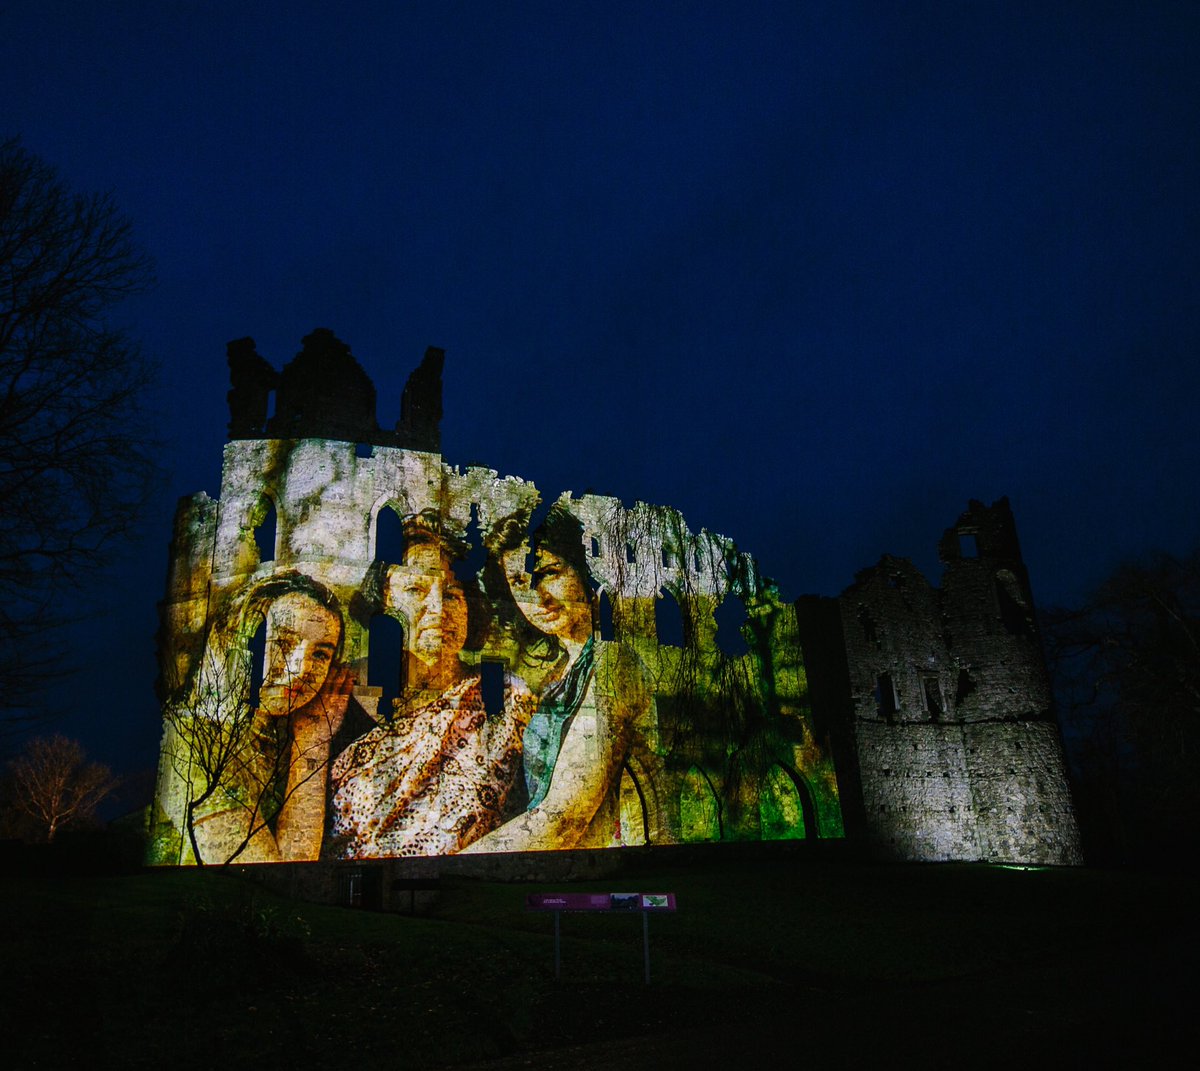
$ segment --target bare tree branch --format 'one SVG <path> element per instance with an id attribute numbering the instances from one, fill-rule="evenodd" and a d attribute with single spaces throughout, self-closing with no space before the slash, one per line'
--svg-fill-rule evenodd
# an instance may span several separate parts
<path id="1" fill-rule="evenodd" d="M 251 685 L 251 652 L 237 635 L 210 641 L 193 685 L 180 687 L 164 707 L 165 739 L 163 753 L 174 774 L 167 791 L 177 798 L 165 801 L 171 820 L 186 837 L 193 861 L 198 864 L 271 861 L 316 857 L 311 845 L 295 843 L 312 830 L 294 829 L 288 814 L 307 792 L 318 791 L 324 813 L 325 780 L 331 760 L 329 745 L 341 722 L 353 680 L 343 668 L 332 674 L 318 696 L 301 707 L 288 706 L 282 713 L 269 714 L 255 706 Z M 323 820 L 315 831 L 318 846 L 324 829 Z"/>
<path id="2" fill-rule="evenodd" d="M 1199 803 L 1193 767 L 1200 744 L 1200 550 L 1182 558 L 1163 553 L 1119 566 L 1080 608 L 1049 610 L 1043 631 L 1068 738 L 1075 741 L 1075 776 L 1096 778 L 1100 772 L 1109 777 L 1117 791 L 1126 788 L 1122 807 L 1110 807 L 1113 818 L 1138 829 L 1137 841 L 1146 845 L 1149 831 L 1178 843 L 1196 841 L 1190 817 Z M 1132 844 L 1135 839 L 1116 829 L 1122 840 Z"/>
<path id="3" fill-rule="evenodd" d="M 78 742 L 57 734 L 47 738 L 35 738 L 29 742 L 21 755 L 10 763 L 13 782 L 12 802 L 22 812 L 34 820 L 47 842 L 53 842 L 58 832 L 65 827 L 92 818 L 96 808 L 117 786 L 118 780 L 104 764 L 87 762 L 83 748 Z"/>
<path id="4" fill-rule="evenodd" d="M 107 315 L 118 300 L 146 289 L 152 280 L 149 260 L 133 241 L 132 229 L 109 195 L 69 193 L 52 168 L 12 140 L 0 143 L 0 607 L 0 705 L 11 717 L 30 714 L 50 661 L 28 658 L 32 638 L 74 616 L 68 591 L 103 564 L 115 539 L 132 529 L 154 473 L 153 445 L 138 415 L 137 402 L 152 376 L 152 366 L 125 332 L 109 324 Z"/>

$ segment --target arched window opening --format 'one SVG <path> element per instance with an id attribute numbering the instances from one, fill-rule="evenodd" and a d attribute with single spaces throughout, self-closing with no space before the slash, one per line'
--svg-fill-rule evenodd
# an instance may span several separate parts
<path id="1" fill-rule="evenodd" d="M 719 841 L 722 837 L 720 803 L 709 780 L 696 766 L 692 766 L 683 780 L 680 799 L 680 820 L 682 841 L 690 842 Z"/>
<path id="2" fill-rule="evenodd" d="M 622 769 L 620 788 L 620 818 L 619 843 L 625 846 L 635 846 L 650 843 L 645 804 L 641 788 L 629 767 L 625 765 Z"/>
<path id="3" fill-rule="evenodd" d="M 882 673 L 877 678 L 875 690 L 875 700 L 878 714 L 889 724 L 894 723 L 895 716 L 899 708 L 899 699 L 894 681 L 890 673 Z"/>
<path id="4" fill-rule="evenodd" d="M 683 612 L 673 593 L 664 590 L 655 601 L 655 622 L 658 644 L 684 647 L 686 633 Z"/>
<path id="5" fill-rule="evenodd" d="M 597 624 L 600 641 L 611 641 L 614 637 L 614 631 L 612 607 L 606 592 L 602 589 L 599 593 L 598 600 Z"/>
<path id="6" fill-rule="evenodd" d="M 525 571 L 532 576 L 536 570 L 536 560 L 537 544 L 542 534 L 540 530 L 546 519 L 553 504 L 551 501 L 541 501 L 531 514 L 528 526 L 529 539 L 528 544 L 528 550 L 525 561 Z"/>
<path id="7" fill-rule="evenodd" d="M 497 717 L 503 714 L 505 706 L 505 664 L 499 661 L 485 660 L 480 665 L 481 674 L 480 687 L 486 713 L 491 717 Z"/>
<path id="8" fill-rule="evenodd" d="M 921 680 L 924 709 L 930 715 L 930 719 L 935 722 L 941 721 L 944 711 L 944 701 L 939 677 L 935 674 L 923 674 Z"/>
<path id="9" fill-rule="evenodd" d="M 465 536 L 465 540 L 468 546 L 468 554 L 453 563 L 453 570 L 460 583 L 471 586 L 483 569 L 487 559 L 487 552 L 484 545 L 478 517 L 478 505 L 471 504 L 471 518 Z"/>
<path id="10" fill-rule="evenodd" d="M 367 685 L 381 690 L 377 714 L 385 720 L 391 720 L 394 714 L 396 702 L 403 694 L 404 680 L 404 650 L 403 627 L 398 619 L 382 614 L 375 614 L 369 621 Z"/>
<path id="11" fill-rule="evenodd" d="M 877 648 L 881 647 L 877 629 L 874 619 L 866 607 L 859 606 L 857 618 L 862 630 L 864 640 Z"/>
<path id="12" fill-rule="evenodd" d="M 269 497 L 264 495 L 260 500 L 255 510 L 253 535 L 258 551 L 259 563 L 262 564 L 274 561 L 277 556 L 277 518 L 274 503 Z"/>
<path id="13" fill-rule="evenodd" d="M 381 507 L 376 515 L 375 548 L 374 559 L 391 564 L 401 564 L 404 558 L 404 544 L 403 523 L 395 507 L 389 504 Z"/>
<path id="14" fill-rule="evenodd" d="M 959 672 L 956 685 L 955 700 L 955 705 L 957 706 L 964 703 L 976 690 L 976 686 L 967 668 L 961 668 Z"/>
<path id="15" fill-rule="evenodd" d="M 744 604 L 737 596 L 729 595 L 718 607 L 714 615 L 717 628 L 716 638 L 719 649 L 727 657 L 738 657 L 747 653 L 749 649 L 745 634 L 745 627 L 748 621 L 748 615 Z"/>
<path id="16" fill-rule="evenodd" d="M 260 618 L 254 632 L 250 637 L 247 643 L 249 662 L 249 683 L 248 702 L 250 710 L 257 710 L 260 704 L 261 688 L 264 680 L 266 657 L 266 618 Z"/>
<path id="17" fill-rule="evenodd" d="M 357 459 L 368 459 L 372 457 L 374 449 L 372 444 L 368 442 L 356 442 L 355 455 Z"/>
<path id="18" fill-rule="evenodd" d="M 771 766 L 763 782 L 759 797 L 760 835 L 763 840 L 806 839 L 806 826 L 804 802 L 796 782 L 779 764 Z"/>

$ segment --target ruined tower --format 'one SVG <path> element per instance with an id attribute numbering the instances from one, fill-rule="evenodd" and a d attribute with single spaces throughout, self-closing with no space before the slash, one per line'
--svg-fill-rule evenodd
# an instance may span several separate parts
<path id="1" fill-rule="evenodd" d="M 942 584 L 936 589 L 905 559 L 885 557 L 875 566 L 861 571 L 837 601 L 845 652 L 849 746 L 863 804 L 853 823 L 882 853 L 902 859 L 951 859 L 1071 864 L 1082 861 L 1049 682 L 1034 614 L 1032 595 L 1007 499 L 986 506 L 974 500 L 941 539 Z"/>

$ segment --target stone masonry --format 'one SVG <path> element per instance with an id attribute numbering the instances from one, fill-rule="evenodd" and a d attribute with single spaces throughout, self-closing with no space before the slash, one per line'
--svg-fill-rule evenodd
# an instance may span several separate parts
<path id="1" fill-rule="evenodd" d="M 941 540 L 942 587 L 936 589 L 906 560 L 886 556 L 835 599 L 810 595 L 789 604 L 728 537 L 690 529 L 676 509 L 565 492 L 556 503 L 578 523 L 580 556 L 594 596 L 598 672 L 588 703 L 615 710 L 626 687 L 641 698 L 628 704 L 622 748 L 608 794 L 587 836 L 563 847 L 583 848 L 711 840 L 849 838 L 898 859 L 1073 864 L 1082 860 L 1027 576 L 1008 503 L 971 503 Z M 229 343 L 230 420 L 219 500 L 199 493 L 182 500 L 176 518 L 160 632 L 160 686 L 167 718 L 154 816 L 153 862 L 189 861 L 186 812 L 201 783 L 181 743 L 179 708 L 190 703 L 192 723 L 235 718 L 235 703 L 225 695 L 209 713 L 195 707 L 216 667 L 250 663 L 246 641 L 264 614 L 256 596 L 279 577 L 318 581 L 341 620 L 335 659 L 353 683 L 352 703 L 369 725 L 392 722 L 371 679 L 372 612 L 364 600 L 381 566 L 376 534 L 387 510 L 398 518 L 435 517 L 439 532 L 483 554 L 471 587 L 477 634 L 460 656 L 476 672 L 502 665 L 506 695 L 553 682 L 543 643 L 520 619 L 537 597 L 522 564 L 503 581 L 501 544 L 532 554 L 529 525 L 542 496 L 530 482 L 488 469 L 447 465 L 440 452 L 442 350 L 431 348 L 408 382 L 394 429 L 377 425 L 374 387 L 345 344 L 319 328 L 280 373 L 258 354 L 251 338 Z M 744 653 L 722 653 L 720 609 L 736 602 Z M 681 624 L 681 639 L 660 639 L 658 623 L 669 606 Z M 269 795 L 265 790 L 252 812 L 263 827 Z M 270 521 L 273 550 L 255 536 Z"/>
<path id="2" fill-rule="evenodd" d="M 907 560 L 888 557 L 860 573 L 837 601 L 845 649 L 853 757 L 863 805 L 855 829 L 884 854 L 903 859 L 934 860 L 964 859 L 1044 864 L 1074 864 L 1082 861 L 1060 741 L 1026 573 L 1007 499 L 986 506 L 974 500 L 943 537 L 938 549 L 944 568 L 941 589 L 934 588 Z"/>

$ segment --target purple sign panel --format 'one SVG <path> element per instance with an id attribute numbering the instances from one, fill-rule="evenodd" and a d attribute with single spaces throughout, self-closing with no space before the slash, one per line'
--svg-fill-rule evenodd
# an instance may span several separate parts
<path id="1" fill-rule="evenodd" d="M 526 909 L 530 911 L 628 911 L 635 912 L 676 911 L 675 893 L 631 893 L 530 893 L 526 899 Z"/>

